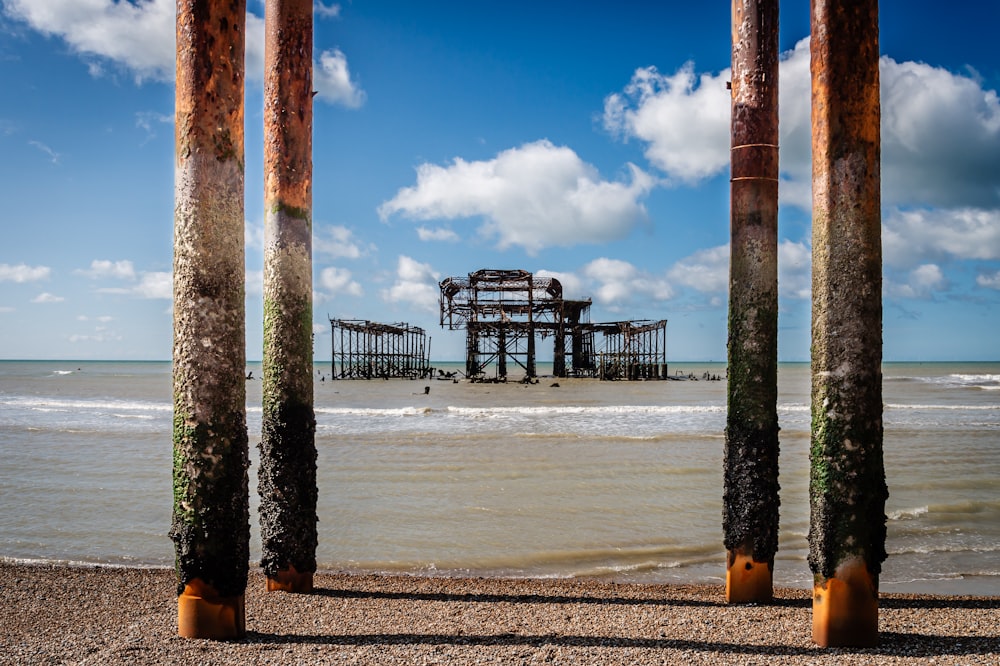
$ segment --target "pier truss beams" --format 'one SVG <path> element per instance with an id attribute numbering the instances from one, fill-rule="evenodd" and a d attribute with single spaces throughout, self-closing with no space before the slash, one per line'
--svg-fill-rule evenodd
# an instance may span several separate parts
<path id="1" fill-rule="evenodd" d="M 813 198 L 812 373 L 811 405 L 809 565 L 814 575 L 813 640 L 821 646 L 840 647 L 872 646 L 878 641 L 878 578 L 885 556 L 886 520 L 884 509 L 888 494 L 883 463 L 882 376 L 882 277 L 880 190 L 880 144 L 878 0 L 845 3 L 832 0 L 812 0 L 811 25 Z"/>
<path id="2" fill-rule="evenodd" d="M 731 161 L 731 248 L 729 291 L 727 418 L 724 469 L 724 531 L 727 554 L 726 597 L 730 603 L 758 603 L 772 600 L 772 569 L 778 545 L 779 501 L 778 464 L 777 364 L 778 275 L 777 270 L 778 154 L 778 0 L 734 0 L 732 4 Z"/>
<path id="3" fill-rule="evenodd" d="M 332 362 L 331 371 L 333 379 L 354 379 L 425 378 L 431 376 L 432 370 L 429 364 L 430 339 L 422 328 L 403 323 L 387 324 L 361 320 L 330 319 L 332 330 Z"/>
<path id="4" fill-rule="evenodd" d="M 244 85 L 245 1 L 177 0 L 176 19 L 175 188 L 173 287 L 173 508 L 170 535 L 174 543 L 178 590 L 178 633 L 184 637 L 224 639 L 245 636 L 245 593 L 249 566 L 248 447 L 245 376 L 244 183 Z"/>
<path id="5" fill-rule="evenodd" d="M 265 218 L 262 425 L 258 482 L 262 552 L 261 564 L 269 591 L 310 592 L 316 565 L 317 531 L 317 505 L 315 426 L 313 399 L 312 300 L 312 65 L 313 9 L 311 0 L 267 0 L 265 6 L 264 167 Z"/>
<path id="6" fill-rule="evenodd" d="M 506 381 L 511 364 L 519 367 L 528 379 L 536 376 L 536 338 L 553 338 L 553 374 L 558 377 L 577 376 L 599 376 L 603 379 L 649 379 L 666 377 L 666 320 L 593 323 L 589 321 L 590 300 L 568 300 L 563 298 L 561 282 L 551 277 L 537 277 L 525 270 L 482 269 L 463 277 L 449 277 L 440 283 L 440 324 L 451 330 L 466 329 L 466 376 L 475 381 L 487 380 L 491 369 L 495 380 Z M 603 347 L 597 348 L 594 340 L 597 333 L 603 334 Z"/>

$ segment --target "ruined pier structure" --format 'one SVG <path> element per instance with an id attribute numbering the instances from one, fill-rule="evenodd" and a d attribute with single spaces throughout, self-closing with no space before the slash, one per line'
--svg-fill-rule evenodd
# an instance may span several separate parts
<path id="1" fill-rule="evenodd" d="M 536 338 L 553 338 L 553 374 L 558 377 L 598 377 L 602 379 L 666 379 L 668 371 L 666 356 L 666 320 L 593 323 L 589 321 L 591 300 L 565 300 L 561 283 L 556 278 L 536 276 L 527 271 L 483 269 L 462 277 L 450 277 L 440 282 L 440 324 L 450 330 L 466 329 L 466 375 L 473 380 L 485 380 L 488 370 L 493 367 L 495 380 L 506 381 L 509 362 L 520 367 L 527 378 L 536 377 Z M 594 345 L 597 332 L 603 335 L 602 346 Z"/>
<path id="2" fill-rule="evenodd" d="M 403 323 L 386 324 L 363 320 L 331 319 L 331 363 L 332 379 L 425 378 L 434 372 L 429 363 L 430 339 L 422 328 Z"/>

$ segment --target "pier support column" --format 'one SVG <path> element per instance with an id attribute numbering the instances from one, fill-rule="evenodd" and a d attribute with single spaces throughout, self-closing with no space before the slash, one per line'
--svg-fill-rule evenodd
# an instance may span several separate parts
<path id="1" fill-rule="evenodd" d="M 173 508 L 170 535 L 174 543 L 178 588 L 178 633 L 183 637 L 223 639 L 245 636 L 245 595 L 249 560 L 248 451 L 245 405 L 244 130 L 244 1 L 177 0 L 176 27 L 175 186 L 173 289 Z"/>
<path id="2" fill-rule="evenodd" d="M 731 243 L 728 351 L 728 392 L 724 474 L 724 536 L 727 552 L 726 599 L 732 603 L 769 602 L 772 598 L 772 570 L 778 543 L 779 512 L 777 390 L 777 320 L 778 304 L 777 261 L 778 157 L 778 0 L 732 0 Z"/>
<path id="3" fill-rule="evenodd" d="M 558 378 L 563 378 L 567 377 L 566 362 L 565 334 L 561 326 L 554 337 L 553 368 L 553 375 Z"/>
<path id="4" fill-rule="evenodd" d="M 263 399 L 259 478 L 262 565 L 268 590 L 311 593 L 316 566 L 317 518 L 315 423 L 313 400 L 312 297 L 312 76 L 313 0 L 266 0 L 265 11 L 264 161 L 265 201 Z"/>
<path id="5" fill-rule="evenodd" d="M 885 502 L 888 495 L 883 464 L 882 377 L 882 278 L 880 191 L 880 141 L 878 0 L 859 0 L 849 3 L 832 0 L 812 0 L 811 11 L 813 211 L 812 355 L 809 564 L 814 575 L 813 640 L 823 647 L 867 647 L 878 642 L 878 577 L 884 560 L 886 531 Z"/>

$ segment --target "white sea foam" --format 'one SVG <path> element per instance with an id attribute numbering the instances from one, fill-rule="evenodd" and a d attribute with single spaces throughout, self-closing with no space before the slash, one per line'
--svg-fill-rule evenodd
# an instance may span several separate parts
<path id="1" fill-rule="evenodd" d="M 889 520 L 911 520 L 927 514 L 930 511 L 928 506 L 915 507 L 917 508 L 904 509 L 891 512 L 888 515 Z"/>
<path id="2" fill-rule="evenodd" d="M 362 408 L 358 407 L 354 408 L 350 407 L 340 408 L 316 408 L 314 413 L 336 416 L 387 417 L 385 418 L 398 417 L 425 416 L 434 412 L 433 408 L 427 407 L 423 407 L 407 406 L 409 407 L 389 408 Z"/>
<path id="3" fill-rule="evenodd" d="M 945 543 L 923 544 L 909 547 L 903 546 L 899 546 L 893 547 L 892 542 L 889 542 L 887 550 L 890 555 L 904 555 L 908 554 L 919 555 L 942 554 L 970 553 L 987 554 L 1000 552 L 1000 545 L 971 545 L 963 543 L 958 544 L 952 543 Z"/>
<path id="4" fill-rule="evenodd" d="M 117 412 L 137 411 L 148 412 L 167 412 L 172 411 L 172 404 L 144 401 L 112 400 L 74 400 L 45 397 L 24 397 L 16 396 L 11 398 L 0 399 L 0 406 L 41 412 L 50 411 L 69 411 L 82 412 L 86 411 Z"/>
<path id="5" fill-rule="evenodd" d="M 898 381 L 914 380 L 928 384 L 937 385 L 945 387 L 995 389 L 1000 388 L 1000 374 L 984 373 L 980 374 L 968 373 L 953 373 L 948 375 L 932 376 L 902 377 L 894 379 Z"/>
<path id="6" fill-rule="evenodd" d="M 1000 412 L 1000 405 L 979 405 L 957 404 L 886 404 L 884 408 L 894 410 L 905 410 L 926 412 L 929 411 L 996 411 Z"/>
<path id="7" fill-rule="evenodd" d="M 448 406 L 447 410 L 451 413 L 470 416 L 502 415 L 562 416 L 573 415 L 622 416 L 643 414 L 656 415 L 697 414 L 714 414 L 725 413 L 725 406 L 717 405 L 620 405 L 586 406 L 560 405 L 555 406 L 475 407 Z"/>

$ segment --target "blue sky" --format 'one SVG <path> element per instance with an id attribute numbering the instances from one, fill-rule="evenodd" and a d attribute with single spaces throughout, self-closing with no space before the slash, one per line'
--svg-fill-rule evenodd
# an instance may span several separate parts
<path id="1" fill-rule="evenodd" d="M 328 316 L 408 323 L 427 329 L 435 361 L 463 358 L 464 335 L 438 327 L 437 282 L 482 268 L 520 268 L 560 278 L 569 298 L 593 298 L 592 321 L 668 318 L 668 360 L 725 360 L 729 221 L 728 195 L 730 3 L 353 2 L 315 5 L 314 238 L 316 359 L 330 359 Z M 4 203 L 0 256 L 0 358 L 169 359 L 171 344 L 170 282 L 173 214 L 174 1 L 170 0 L 0 0 L 0 190 Z M 880 12 L 883 135 L 884 349 L 885 360 L 999 360 L 1000 352 L 1000 59 L 994 47 L 1000 4 L 959 0 L 947 3 L 882 0 Z M 809 360 L 810 260 L 808 1 L 781 4 L 780 359 Z M 249 0 L 246 109 L 247 358 L 261 357 L 263 2 Z"/>

